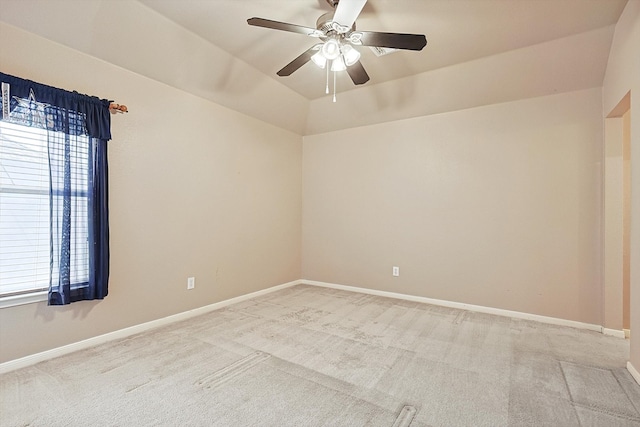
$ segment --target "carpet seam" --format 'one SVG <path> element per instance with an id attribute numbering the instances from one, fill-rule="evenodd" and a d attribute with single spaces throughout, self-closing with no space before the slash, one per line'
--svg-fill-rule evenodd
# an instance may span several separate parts
<path id="1" fill-rule="evenodd" d="M 582 423 L 578 414 L 572 394 L 566 377 L 566 374 L 562 365 L 561 361 L 556 361 L 556 362 L 560 368 L 562 375 L 565 387 L 569 396 L 569 401 L 573 410 L 574 414 L 579 425 L 582 426 Z"/>
<path id="2" fill-rule="evenodd" d="M 586 404 L 572 401 L 572 406 L 579 407 L 597 412 L 623 419 L 636 422 L 640 422 L 640 417 L 632 416 L 609 410 L 605 408 L 595 405 Z"/>
<path id="3" fill-rule="evenodd" d="M 564 368 L 562 365 L 563 361 L 558 361 L 568 393 L 570 398 L 570 402 L 578 419 L 578 422 L 582 425 L 579 415 L 575 409 L 576 407 L 580 407 L 620 418 L 640 422 L 640 417 L 630 416 L 609 410 L 595 404 L 588 404 L 577 402 L 574 398 L 569 387 Z M 598 367 L 593 367 L 593 369 L 597 369 L 609 372 L 616 380 L 616 381 L 625 394 L 628 399 L 628 396 L 626 392 L 619 382 L 617 378 L 610 369 Z M 577 366 L 585 366 L 592 368 L 591 366 L 577 364 L 570 362 L 565 362 Z"/>
<path id="4" fill-rule="evenodd" d="M 363 397 L 355 393 L 362 391 L 358 385 L 319 371 L 313 371 L 332 380 L 346 385 L 351 395 L 358 401 L 362 401 L 380 408 L 386 411 L 393 412 L 380 406 L 376 403 Z M 297 373 L 286 370 L 276 365 L 271 365 L 272 368 L 302 380 L 311 381 L 320 386 L 331 390 L 338 393 L 344 393 L 344 391 L 327 384 L 320 383 L 299 375 Z M 274 360 L 278 360 L 287 364 L 293 365 L 302 370 L 308 370 L 310 369 L 298 363 L 284 359 L 274 355 L 272 353 L 270 359 Z M 394 401 L 398 401 L 397 397 L 374 388 L 366 388 L 365 390 L 369 392 L 373 392 L 381 394 Z"/>
<path id="5" fill-rule="evenodd" d="M 620 380 L 616 374 L 611 370 L 611 372 L 616 381 L 628 399 L 632 406 L 640 416 L 640 410 L 636 405 L 634 401 L 629 394 L 626 389 L 622 384 Z"/>

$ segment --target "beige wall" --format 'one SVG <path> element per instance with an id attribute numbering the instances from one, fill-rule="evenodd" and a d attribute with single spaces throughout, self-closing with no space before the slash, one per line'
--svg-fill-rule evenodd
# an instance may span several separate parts
<path id="1" fill-rule="evenodd" d="M 48 84 L 114 99 L 129 106 L 130 114 L 113 117 L 113 139 L 110 143 L 111 273 L 109 297 L 100 302 L 84 302 L 65 307 L 48 307 L 43 303 L 0 309 L 0 362 L 20 357 L 294 280 L 300 278 L 301 137 L 165 85 L 98 60 L 0 22 L 0 62 L 2 71 Z M 196 290 L 186 291 L 187 276 L 196 276 Z"/>
<path id="2" fill-rule="evenodd" d="M 597 324 L 601 324 L 600 247 L 600 178 L 603 133 L 601 91 L 597 88 L 304 137 L 303 156 L 303 278 L 308 279 L 500 308 Z M 391 273 L 393 265 L 400 267 L 400 277 L 394 278 Z"/>
<path id="3" fill-rule="evenodd" d="M 623 249 L 622 264 L 623 304 L 623 329 L 630 329 L 630 241 L 631 219 L 631 171 L 630 167 L 631 151 L 631 123 L 630 110 L 627 111 L 622 118 L 622 180 L 623 202 L 622 206 L 623 218 L 623 240 L 622 245 Z"/>
<path id="4" fill-rule="evenodd" d="M 608 115 L 630 90 L 631 94 L 630 127 L 631 170 L 630 267 L 630 329 L 632 330 L 630 360 L 635 369 L 640 371 L 640 318 L 640 101 L 640 55 L 638 55 L 638 46 L 640 46 L 640 1 L 628 1 L 616 27 L 603 86 L 603 96 L 604 116 Z"/>
<path id="5" fill-rule="evenodd" d="M 603 326 L 610 329 L 623 330 L 623 300 L 625 240 L 624 217 L 624 191 L 623 120 L 618 116 L 605 119 L 604 177 L 603 183 L 604 191 L 604 216 L 603 221 L 604 243 L 604 278 L 603 282 L 604 292 L 603 309 L 604 313 Z"/>

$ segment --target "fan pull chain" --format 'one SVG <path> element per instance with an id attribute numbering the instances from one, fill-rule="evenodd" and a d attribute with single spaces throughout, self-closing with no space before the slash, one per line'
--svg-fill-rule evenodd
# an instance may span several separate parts
<path id="1" fill-rule="evenodd" d="M 327 69 L 326 76 L 326 86 L 325 93 L 328 94 L 329 94 L 329 65 L 327 60 L 326 71 Z"/>
<path id="2" fill-rule="evenodd" d="M 336 100 L 336 80 L 337 72 L 334 71 L 333 76 L 333 101 L 335 104 Z"/>

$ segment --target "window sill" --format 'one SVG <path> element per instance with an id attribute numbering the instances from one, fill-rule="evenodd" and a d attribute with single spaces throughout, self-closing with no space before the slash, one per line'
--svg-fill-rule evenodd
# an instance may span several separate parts
<path id="1" fill-rule="evenodd" d="M 40 291 L 31 293 L 19 295 L 0 297 L 0 309 L 5 308 L 22 305 L 40 302 L 47 301 L 48 291 Z"/>

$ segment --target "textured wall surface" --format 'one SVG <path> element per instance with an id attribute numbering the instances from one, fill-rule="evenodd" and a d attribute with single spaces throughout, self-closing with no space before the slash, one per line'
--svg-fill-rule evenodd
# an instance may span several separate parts
<path id="1" fill-rule="evenodd" d="M 506 309 L 597 324 L 601 323 L 600 253 L 600 176 L 602 153 L 601 89 L 592 89 L 305 137 L 303 152 L 303 278 Z M 400 266 L 400 277 L 392 277 L 392 266 Z"/>
<path id="2" fill-rule="evenodd" d="M 110 294 L 103 302 L 84 302 L 65 307 L 48 307 L 42 303 L 0 309 L 0 362 L 13 359 L 294 280 L 300 278 L 301 137 L 165 85 L 0 23 L 1 40 L 13 40 L 0 46 L 0 62 L 3 72 L 55 86 L 112 99 L 129 106 L 130 114 L 112 117 L 113 140 L 109 144 L 110 178 L 111 265 Z M 187 292 L 186 283 L 188 276 L 196 276 L 196 288 Z"/>

